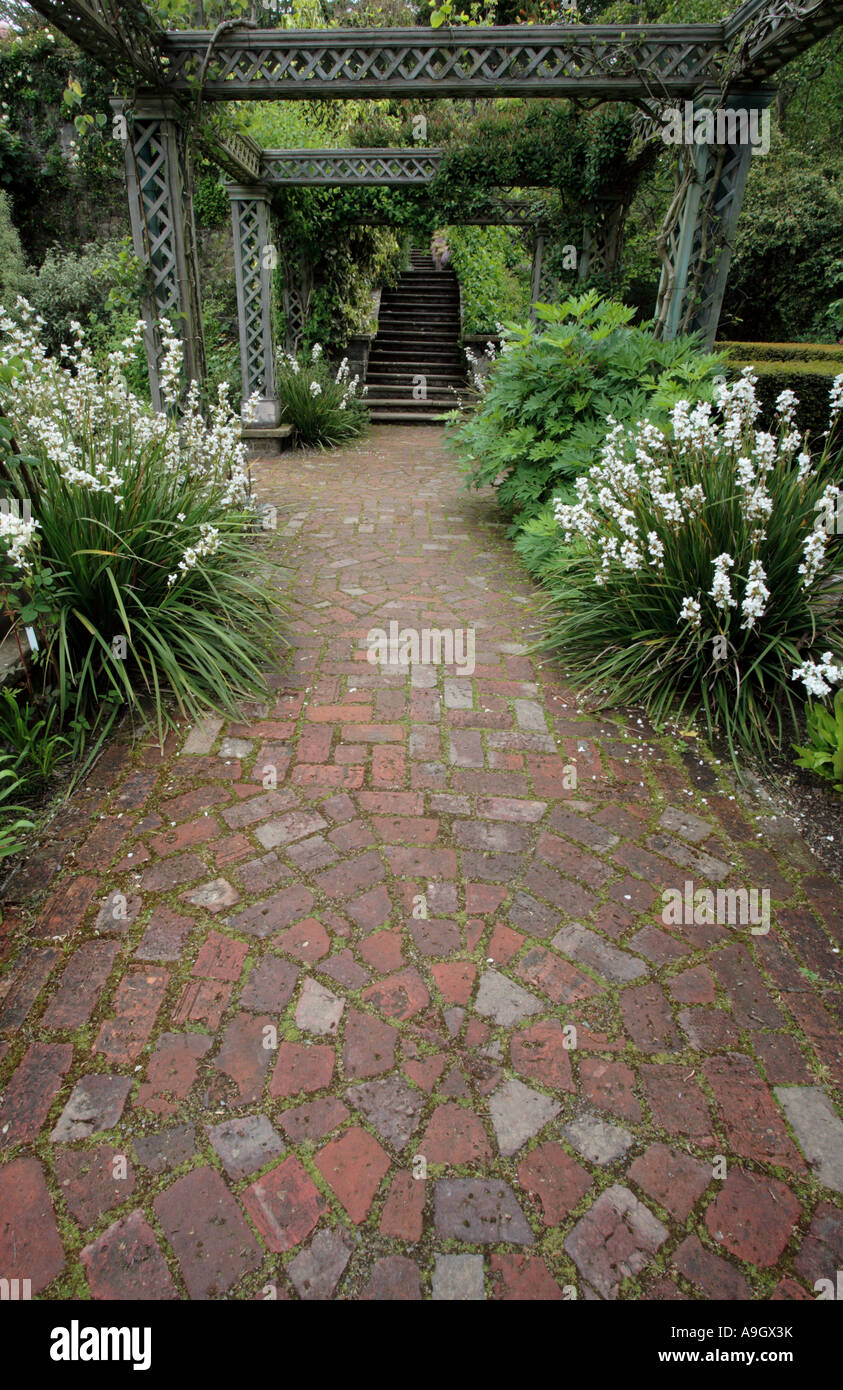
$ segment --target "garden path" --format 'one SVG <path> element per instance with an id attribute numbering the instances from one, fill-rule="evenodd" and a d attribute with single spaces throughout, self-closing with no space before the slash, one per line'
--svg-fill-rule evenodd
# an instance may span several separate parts
<path id="1" fill-rule="evenodd" d="M 486 498 L 465 495 L 435 429 L 383 429 L 339 454 L 293 454 L 256 466 L 262 495 L 280 509 L 276 548 L 292 570 L 292 665 L 274 678 L 274 704 L 239 723 L 212 720 L 156 750 L 115 745 L 11 887 L 0 945 L 0 1276 L 27 1278 L 42 1296 L 189 1298 L 805 1298 L 843 1266 L 843 1129 L 829 1101 L 840 1081 L 841 895 L 787 821 L 734 796 L 724 772 L 687 740 L 656 737 L 639 718 L 583 713 L 559 668 L 523 651 L 541 606 Z M 366 634 L 395 621 L 402 627 L 476 630 L 476 670 L 385 669 L 366 661 Z M 661 921 L 662 893 L 686 885 L 770 889 L 771 930 Z"/>

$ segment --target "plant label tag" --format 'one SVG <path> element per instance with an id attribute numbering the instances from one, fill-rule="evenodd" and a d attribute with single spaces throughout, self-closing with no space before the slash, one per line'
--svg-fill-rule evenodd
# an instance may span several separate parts
<path id="1" fill-rule="evenodd" d="M 36 634 L 34 628 L 28 625 L 25 629 L 26 636 L 29 643 L 30 650 L 34 652 L 38 651 L 39 646 Z"/>

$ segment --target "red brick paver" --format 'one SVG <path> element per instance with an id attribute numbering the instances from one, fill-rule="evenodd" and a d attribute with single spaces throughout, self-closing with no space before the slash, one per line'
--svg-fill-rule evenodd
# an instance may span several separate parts
<path id="1" fill-rule="evenodd" d="M 293 649 L 272 673 L 269 704 L 179 731 L 165 747 L 113 745 L 34 855 L 10 879 L 0 994 L 0 1278 L 26 1279 L 45 1298 L 202 1298 L 320 1298 L 689 1299 L 804 1300 L 843 1263 L 841 895 L 784 816 L 739 795 L 706 752 L 655 734 L 639 714 L 585 710 L 558 664 L 524 650 L 538 631 L 539 599 L 517 562 L 489 498 L 465 495 L 437 431 L 382 429 L 343 454 L 285 456 L 257 467 L 260 493 L 279 510 L 274 544 L 292 579 L 291 608 L 282 622 Z M 694 888 L 770 889 L 771 930 L 662 919 L 662 890 Z M 476 667 L 376 665 L 367 659 L 367 633 L 474 631 Z"/>

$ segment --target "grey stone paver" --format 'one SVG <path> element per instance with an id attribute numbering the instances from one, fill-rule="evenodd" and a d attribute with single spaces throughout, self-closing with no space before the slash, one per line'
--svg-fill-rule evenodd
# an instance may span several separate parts
<path id="1" fill-rule="evenodd" d="M 432 1300 L 437 1301 L 481 1301 L 485 1300 L 484 1277 L 484 1265 L 482 1255 L 461 1254 L 436 1254 L 432 1281 Z"/>
<path id="2" fill-rule="evenodd" d="M 302 1299 L 317 1301 L 330 1298 L 346 1267 L 354 1248 L 353 1238 L 343 1229 L 320 1230 L 314 1237 L 309 1247 L 301 1251 L 290 1261 L 286 1271 Z"/>
<path id="3" fill-rule="evenodd" d="M 435 1229 L 440 1236 L 459 1240 L 472 1244 L 489 1244 L 503 1241 L 520 1245 L 534 1244 L 534 1236 L 511 1187 L 503 1181 L 459 1178 L 438 1180 L 435 1191 Z"/>
<path id="4" fill-rule="evenodd" d="M 561 1106 L 542 1093 L 527 1086 L 517 1079 L 510 1078 L 489 1098 L 489 1109 L 501 1153 L 508 1157 L 516 1152 L 559 1113 Z"/>
<path id="5" fill-rule="evenodd" d="M 616 1183 L 604 1192 L 576 1225 L 565 1242 L 565 1248 L 599 1294 L 606 1299 L 616 1298 L 623 1279 L 633 1279 L 649 1262 L 652 1255 L 668 1238 L 668 1230 L 630 1191 Z"/>
<path id="6" fill-rule="evenodd" d="M 372 1126 L 385 1141 L 397 1150 L 403 1149 L 418 1126 L 422 1108 L 422 1098 L 418 1091 L 396 1076 L 363 1083 L 348 1088 L 345 1094 L 350 1103 L 362 1112 Z"/>
<path id="7" fill-rule="evenodd" d="M 231 1178 L 241 1178 L 264 1166 L 267 1162 L 284 1154 L 286 1146 L 273 1127 L 268 1117 L 262 1114 L 233 1118 L 208 1128 L 208 1136 Z"/>
<path id="8" fill-rule="evenodd" d="M 629 1131 L 622 1127 L 587 1114 L 578 1117 L 564 1125 L 561 1132 L 571 1145 L 584 1157 L 592 1162 L 604 1165 L 611 1163 L 622 1156 L 633 1143 L 633 1136 Z"/>
<path id="9" fill-rule="evenodd" d="M 120 1118 L 126 1098 L 131 1087 L 131 1078 L 101 1074 L 92 1074 L 77 1082 L 50 1136 L 54 1142 L 64 1142 L 83 1139 L 98 1131 L 111 1129 Z"/>
<path id="10" fill-rule="evenodd" d="M 773 1089 L 785 1112 L 801 1149 L 820 1181 L 826 1186 L 843 1194 L 843 1123 L 835 1112 L 825 1091 L 818 1087 L 779 1086 Z"/>
<path id="11" fill-rule="evenodd" d="M 495 1022 L 503 1026 L 511 1026 L 540 1011 L 542 1007 L 538 1000 L 525 989 L 498 972 L 490 969 L 482 973 L 475 1004 L 476 1011 L 483 1016 L 491 1017 Z"/>
<path id="12" fill-rule="evenodd" d="M 580 925 L 574 924 L 563 929 L 552 938 L 552 945 L 564 954 L 592 968 L 607 979 L 617 984 L 626 983 L 650 974 L 649 969 L 645 962 L 606 942 L 595 933 Z"/>
<path id="13" fill-rule="evenodd" d="M 301 1029 L 319 1035 L 336 1035 L 345 1005 L 345 1001 L 333 993 L 328 988 L 309 976 L 304 983 L 295 1014 L 296 1025 Z"/>

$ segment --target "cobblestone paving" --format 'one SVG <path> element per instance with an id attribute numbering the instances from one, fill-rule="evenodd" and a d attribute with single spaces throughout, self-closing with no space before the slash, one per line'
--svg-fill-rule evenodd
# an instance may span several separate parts
<path id="1" fill-rule="evenodd" d="M 560 668 L 524 653 L 540 605 L 487 500 L 463 494 L 436 430 L 384 430 L 342 455 L 292 455 L 258 466 L 262 494 L 279 508 L 278 552 L 293 569 L 292 663 L 273 677 L 273 704 L 238 723 L 213 720 L 171 739 L 165 751 L 115 744 L 7 893 L 0 1005 L 0 1277 L 30 1279 L 32 1292 L 49 1298 L 807 1299 L 843 1265 L 840 986 L 841 895 L 785 819 L 749 805 L 694 743 L 657 738 L 640 718 L 582 714 Z M 365 635 L 395 620 L 404 628 L 476 629 L 476 670 L 370 665 Z M 662 921 L 663 889 L 769 888 L 771 929 Z"/>

